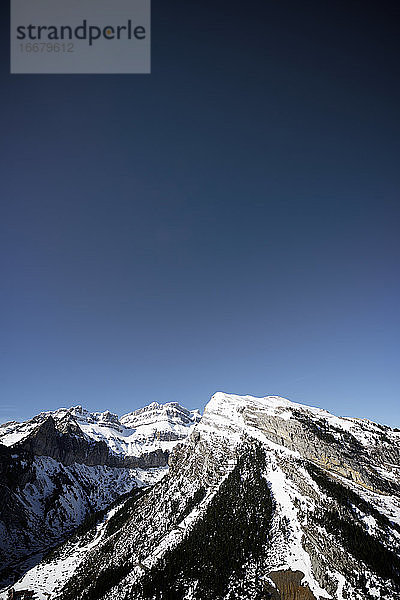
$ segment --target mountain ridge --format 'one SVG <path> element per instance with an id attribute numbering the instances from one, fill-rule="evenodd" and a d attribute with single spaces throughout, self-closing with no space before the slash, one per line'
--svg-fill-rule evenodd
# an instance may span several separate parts
<path id="1" fill-rule="evenodd" d="M 400 594 L 400 438 L 396 429 L 355 418 L 337 417 L 325 410 L 298 404 L 276 396 L 261 398 L 217 392 L 210 400 L 201 419 L 194 424 L 185 438 L 177 440 L 161 478 L 145 488 L 142 495 L 123 500 L 85 535 L 61 545 L 57 556 L 34 567 L 15 585 L 15 589 L 34 589 L 39 599 L 76 600 L 152 600 L 156 598 L 180 600 L 272 599 L 276 600 L 321 599 L 348 600 L 397 600 Z"/>

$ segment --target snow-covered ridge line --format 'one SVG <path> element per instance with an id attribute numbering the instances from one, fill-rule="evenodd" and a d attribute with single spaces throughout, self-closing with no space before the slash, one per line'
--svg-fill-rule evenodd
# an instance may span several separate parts
<path id="1" fill-rule="evenodd" d="M 259 412 L 267 416 L 278 417 L 284 420 L 297 419 L 301 413 L 318 425 L 323 425 L 334 430 L 351 433 L 364 447 L 372 443 L 376 435 L 384 435 L 397 444 L 400 442 L 400 431 L 385 425 L 379 424 L 367 419 L 352 417 L 338 417 L 324 409 L 293 402 L 287 399 L 277 396 L 256 397 L 248 395 L 243 396 L 221 392 L 217 392 L 212 397 L 203 414 L 209 418 L 227 418 L 232 424 L 242 422 L 241 415 L 244 410 L 248 412 L 252 410 Z"/>
<path id="2" fill-rule="evenodd" d="M 25 439 L 50 417 L 54 420 L 56 427 L 59 431 L 82 436 L 90 441 L 105 442 L 113 453 L 122 456 L 138 456 L 155 450 L 170 451 L 177 442 L 187 437 L 200 418 L 200 413 L 196 410 L 190 411 L 175 402 L 163 404 L 153 403 L 147 407 L 125 414 L 120 418 L 115 414 L 109 411 L 99 412 L 90 412 L 80 406 L 43 412 L 25 423 L 10 422 L 0 426 L 0 443 L 10 447 Z"/>

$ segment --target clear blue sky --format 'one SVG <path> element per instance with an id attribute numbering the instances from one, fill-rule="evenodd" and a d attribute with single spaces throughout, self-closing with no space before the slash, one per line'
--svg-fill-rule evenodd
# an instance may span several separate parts
<path id="1" fill-rule="evenodd" d="M 347 415 L 362 416 L 400 427 L 399 388 L 399 109 L 400 105 L 398 19 L 390 2 L 252 2 L 167 3 L 153 0 L 153 73 L 149 76 L 9 76 L 8 71 L 8 8 L 2 6 L 1 67 L 1 331 L 0 420 L 24 419 L 43 410 L 81 404 L 92 410 L 108 409 L 121 414 L 153 401 L 178 401 L 190 408 L 202 407 L 216 390 L 262 396 L 273 394 Z"/>

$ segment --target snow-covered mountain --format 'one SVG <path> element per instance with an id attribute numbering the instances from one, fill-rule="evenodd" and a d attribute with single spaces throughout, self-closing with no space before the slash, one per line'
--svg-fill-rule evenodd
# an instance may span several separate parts
<path id="1" fill-rule="evenodd" d="M 174 446 L 188 435 L 200 418 L 198 411 L 189 411 L 176 403 L 154 404 L 119 418 L 110 412 L 91 413 L 81 407 L 76 407 L 43 413 L 24 423 L 11 422 L 0 426 L 0 483 L 2 490 L 0 501 L 0 581 L 13 580 L 16 573 L 24 571 L 27 564 L 33 564 L 52 547 L 71 533 L 75 528 L 125 494 L 135 489 L 153 484 L 165 474 L 169 455 Z"/>
<path id="2" fill-rule="evenodd" d="M 148 406 L 119 417 L 109 411 L 91 413 L 80 406 L 54 411 L 43 412 L 29 421 L 21 423 L 11 422 L 0 425 L 0 442 L 8 447 L 18 445 L 20 446 L 42 426 L 51 419 L 54 421 L 55 427 L 60 433 L 66 433 L 89 441 L 104 442 L 112 454 L 122 457 L 133 456 L 137 457 L 159 449 L 171 451 L 177 441 L 185 438 L 194 424 L 200 420 L 200 411 L 190 411 L 174 402 L 162 405 L 155 402 Z"/>
<path id="3" fill-rule="evenodd" d="M 336 417 L 323 410 L 300 405 L 278 397 L 258 398 L 217 393 L 212 397 L 201 419 L 170 453 L 168 470 L 160 480 L 123 499 L 100 516 L 92 528 L 72 538 L 46 559 L 28 571 L 14 588 L 33 590 L 39 600 L 153 600 L 157 599 L 192 600 L 319 600 L 330 598 L 336 600 L 400 600 L 400 431 L 364 420 Z"/>

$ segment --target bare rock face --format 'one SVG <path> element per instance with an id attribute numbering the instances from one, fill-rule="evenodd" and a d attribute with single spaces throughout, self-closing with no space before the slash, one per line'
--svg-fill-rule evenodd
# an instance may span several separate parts
<path id="1" fill-rule="evenodd" d="M 77 430 L 61 432 L 57 429 L 53 418 L 50 416 L 41 424 L 26 438 L 13 447 L 17 450 L 27 451 L 36 456 L 46 456 L 50 457 L 66 466 L 76 463 L 85 464 L 90 466 L 97 465 L 122 466 L 123 462 L 112 456 L 108 447 L 104 442 L 89 442 L 83 438 L 82 434 L 77 434 Z"/>
<path id="2" fill-rule="evenodd" d="M 192 428 L 200 419 L 200 413 L 197 411 L 190 411 L 175 402 L 168 403 L 164 405 L 155 402 L 147 406 L 122 416 L 120 421 L 122 425 L 136 430 L 139 438 L 146 446 L 151 440 L 164 441 L 176 441 L 185 439 Z"/>
<path id="3" fill-rule="evenodd" d="M 175 443 L 185 439 L 199 419 L 197 411 L 189 411 L 176 403 L 170 403 L 164 406 L 154 403 L 149 406 L 124 416 L 119 420 L 117 415 L 109 412 L 91 414 L 79 407 L 70 410 L 60 418 L 56 413 L 41 418 L 27 436 L 12 445 L 16 450 L 29 452 L 36 456 L 48 456 L 66 466 L 76 463 L 92 466 L 101 465 L 112 467 L 141 468 L 145 469 L 164 467 L 168 464 L 168 456 Z M 129 445 L 125 443 L 131 437 L 135 439 Z M 164 447 L 163 442 L 169 443 Z"/>
<path id="4" fill-rule="evenodd" d="M 246 410 L 243 414 L 244 418 L 249 425 L 255 424 L 269 440 L 299 454 L 303 457 L 314 462 L 336 474 L 357 482 L 369 489 L 377 492 L 391 494 L 400 492 L 400 486 L 394 481 L 383 479 L 373 465 L 400 464 L 400 449 L 387 435 L 386 428 L 379 426 L 374 426 L 374 433 L 373 446 L 363 444 L 349 431 L 330 424 L 321 416 L 310 418 L 305 411 L 293 408 L 291 418 L 284 419 L 277 415 L 267 415 L 262 411 L 251 409 Z M 357 425 L 362 432 L 363 424 L 359 419 Z M 355 424 L 356 420 L 349 420 Z"/>
<path id="5" fill-rule="evenodd" d="M 266 584 L 266 590 L 270 595 L 271 600 L 317 600 L 308 587 L 301 584 L 304 577 L 303 573 L 299 571 L 289 571 L 279 571 L 270 573 L 268 578 L 272 581 L 273 586 Z"/>
<path id="6" fill-rule="evenodd" d="M 27 437 L 13 446 L 16 451 L 24 451 L 36 456 L 47 456 L 59 462 L 66 467 L 76 463 L 91 466 L 101 465 L 112 467 L 139 468 L 154 468 L 167 466 L 169 453 L 160 449 L 155 449 L 137 456 L 131 456 L 117 455 L 112 452 L 107 444 L 103 441 L 88 440 L 82 436 L 82 432 L 78 433 L 70 427 L 62 432 L 57 428 L 54 419 L 50 416 Z"/>

